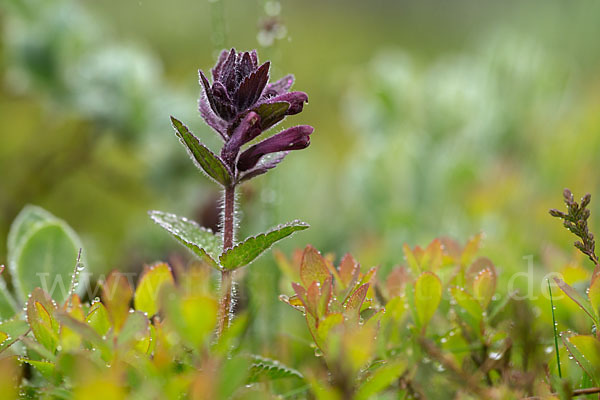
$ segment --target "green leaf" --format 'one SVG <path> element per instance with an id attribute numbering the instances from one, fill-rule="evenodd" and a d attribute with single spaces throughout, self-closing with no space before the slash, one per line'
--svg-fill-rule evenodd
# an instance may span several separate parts
<path id="1" fill-rule="evenodd" d="M 286 224 L 277 226 L 269 231 L 247 239 L 221 254 L 220 259 L 221 266 L 226 269 L 233 270 L 249 264 L 265 251 L 271 247 L 276 242 L 298 231 L 306 229 L 310 226 L 304 222 L 296 221 Z"/>
<path id="2" fill-rule="evenodd" d="M 63 311 L 59 311 L 55 314 L 57 319 L 62 324 L 68 327 L 73 331 L 79 334 L 83 340 L 91 344 L 95 348 L 99 350 L 104 360 L 107 361 L 111 359 L 111 350 L 106 341 L 89 325 L 72 317 L 67 313 Z"/>
<path id="3" fill-rule="evenodd" d="M 179 335 L 180 337 L 192 347 L 198 348 L 206 342 L 214 331 L 217 322 L 218 304 L 216 300 L 210 297 L 201 295 L 193 295 L 183 296 L 172 286 L 166 286 L 161 292 L 161 300 L 165 316 L 165 323 L 169 324 Z"/>
<path id="4" fill-rule="evenodd" d="M 221 159 L 199 141 L 189 130 L 184 124 L 172 116 L 171 119 L 172 123 L 177 135 L 186 147 L 190 155 L 200 168 L 212 179 L 224 186 L 229 186 L 232 181 L 232 176 L 228 169 Z"/>
<path id="5" fill-rule="evenodd" d="M 570 353 L 581 367 L 590 377 L 596 385 L 600 385 L 600 341 L 593 336 L 577 335 L 562 339 Z"/>
<path id="6" fill-rule="evenodd" d="M 390 299 L 385 305 L 385 312 L 382 318 L 381 324 L 383 328 L 389 325 L 394 326 L 394 328 L 401 322 L 406 315 L 407 307 L 407 299 L 403 296 L 397 296 Z"/>
<path id="7" fill-rule="evenodd" d="M 164 284 L 170 283 L 174 285 L 174 279 L 170 267 L 165 263 L 159 263 L 150 267 L 146 267 L 141 277 L 135 292 L 134 301 L 134 305 L 136 310 L 146 313 L 149 318 L 158 312 L 158 307 L 159 293 Z"/>
<path id="8" fill-rule="evenodd" d="M 130 300 L 133 296 L 133 290 L 127 276 L 115 270 L 110 273 L 105 282 L 102 283 L 102 299 L 103 303 L 106 307 L 107 312 L 113 328 L 116 333 L 120 331 L 128 317 Z"/>
<path id="9" fill-rule="evenodd" d="M 473 282 L 473 292 L 474 296 L 481 305 L 483 309 L 487 308 L 495 292 L 496 286 L 496 275 L 494 270 L 490 268 L 485 268 L 478 273 Z"/>
<path id="10" fill-rule="evenodd" d="M 590 302 L 581 294 L 575 289 L 569 285 L 561 279 L 555 277 L 554 280 L 561 290 L 584 310 L 592 319 L 597 326 L 599 325 L 597 316 Z"/>
<path id="11" fill-rule="evenodd" d="M 62 351 L 72 351 L 80 348 L 81 344 L 81 337 L 66 326 L 61 326 L 59 335 Z M 66 303 L 62 310 L 66 312 L 74 318 L 83 322 L 85 318 L 83 309 L 80 298 L 77 294 L 73 294 Z"/>
<path id="12" fill-rule="evenodd" d="M 421 270 L 420 265 L 418 261 L 413 252 L 408 245 L 409 244 L 404 244 L 403 247 L 405 258 L 414 276 L 418 275 L 419 274 Z"/>
<path id="13" fill-rule="evenodd" d="M 366 400 L 371 398 L 378 393 L 384 390 L 400 377 L 405 371 L 407 366 L 405 361 L 393 361 L 379 368 L 372 374 L 370 378 L 361 384 L 355 396 L 355 400 Z"/>
<path id="14" fill-rule="evenodd" d="M 270 381 L 280 379 L 294 377 L 292 378 L 304 379 L 303 375 L 298 371 L 284 365 L 279 361 L 256 355 L 252 355 L 252 362 L 250 374 L 248 381 L 250 383 L 259 381 L 261 378 L 265 378 Z"/>
<path id="15" fill-rule="evenodd" d="M 100 336 L 104 336 L 110 329 L 111 325 L 108 313 L 104 305 L 99 301 L 95 301 L 91 306 L 87 316 L 86 317 L 86 321 Z"/>
<path id="16" fill-rule="evenodd" d="M 502 297 L 498 301 L 494 302 L 488 316 L 488 320 L 491 321 L 500 313 L 502 312 L 511 301 L 514 296 L 517 292 L 513 291 L 513 292 L 508 293 Z"/>
<path id="17" fill-rule="evenodd" d="M 32 293 L 27 303 L 27 320 L 36 340 L 48 350 L 54 354 L 58 345 L 59 337 L 59 326 L 58 322 L 55 318 L 56 306 L 53 301 L 46 292 L 37 287 Z"/>
<path id="18" fill-rule="evenodd" d="M 54 353 L 48 349 L 38 342 L 34 340 L 29 337 L 24 337 L 19 341 L 28 349 L 30 356 L 32 353 L 30 352 L 36 353 L 40 357 L 49 361 L 54 361 L 56 357 Z"/>
<path id="19" fill-rule="evenodd" d="M 243 357 L 232 357 L 225 360 L 221 370 L 218 388 L 218 399 L 223 400 L 227 400 L 232 398 L 236 390 L 244 386 L 250 371 L 251 361 Z"/>
<path id="20" fill-rule="evenodd" d="M 418 321 L 416 322 L 424 331 L 427 325 L 435 313 L 442 297 L 442 284 L 439 278 L 433 272 L 423 272 L 418 278 L 415 283 L 414 302 Z"/>
<path id="21" fill-rule="evenodd" d="M 471 327 L 473 333 L 479 337 L 481 337 L 482 331 L 482 322 L 484 315 L 484 311 L 477 299 L 461 287 L 453 287 L 449 289 L 452 296 L 458 305 L 455 309 L 461 320 Z"/>
<path id="22" fill-rule="evenodd" d="M 452 287 L 450 291 L 457 304 L 461 307 L 473 318 L 479 321 L 483 318 L 483 310 L 480 304 L 474 296 L 473 296 L 464 289 L 460 287 Z"/>
<path id="23" fill-rule="evenodd" d="M 149 322 L 147 317 L 141 312 L 138 311 L 130 313 L 117 338 L 117 347 L 127 350 L 133 342 L 147 339 L 149 335 Z"/>
<path id="24" fill-rule="evenodd" d="M 317 340 L 317 344 L 322 348 L 326 348 L 330 338 L 330 332 L 334 329 L 344 323 L 344 318 L 343 314 L 339 313 L 331 313 L 324 317 L 322 320 L 318 321 L 318 326 L 317 326 L 315 339 Z"/>
<path id="25" fill-rule="evenodd" d="M 196 222 L 172 214 L 159 211 L 150 211 L 149 214 L 152 220 L 166 230 L 180 242 L 197 255 L 200 259 L 208 264 L 213 268 L 220 269 L 216 259 L 221 250 L 221 239 L 210 230 L 199 226 Z"/>
<path id="26" fill-rule="evenodd" d="M 20 318 L 20 316 L 16 316 L 11 319 L 0 322 L 0 331 L 8 335 L 5 341 L 0 341 L 0 353 L 14 340 L 18 338 L 28 332 L 29 328 L 28 323 Z"/>
<path id="27" fill-rule="evenodd" d="M 36 368 L 42 375 L 45 379 L 50 381 L 54 379 L 55 365 L 54 363 L 46 361 L 31 360 L 26 358 L 20 357 L 18 361 L 26 363 Z"/>
<path id="28" fill-rule="evenodd" d="M 231 353 L 232 349 L 236 349 L 239 345 L 244 333 L 248 326 L 249 319 L 248 312 L 241 312 L 235 316 L 231 324 L 213 344 L 211 348 L 212 354 L 217 356 L 224 357 Z"/>
<path id="29" fill-rule="evenodd" d="M 263 131 L 269 128 L 282 120 L 285 116 L 290 106 L 289 102 L 277 102 L 273 103 L 264 103 L 255 108 L 253 111 L 257 113 L 261 117 L 260 124 Z"/>
<path id="30" fill-rule="evenodd" d="M 28 293 L 32 292 L 34 288 L 41 287 L 47 292 L 59 303 L 63 303 L 69 295 L 69 288 L 79 251 L 82 247 L 81 241 L 72 229 L 64 222 L 39 209 L 26 209 L 21 213 L 26 215 L 16 219 L 21 221 L 11 228 L 12 243 L 9 258 L 9 265 L 18 297 L 24 302 Z M 85 285 L 79 285 L 80 291 Z M 45 218 L 40 220 L 42 213 Z"/>
<path id="31" fill-rule="evenodd" d="M 58 219 L 45 210 L 40 207 L 32 205 L 26 205 L 17 216 L 11 225 L 7 240 L 7 248 L 9 253 L 16 251 L 17 248 L 22 240 L 27 234 L 30 231 L 34 228 L 34 226 L 40 223 L 57 220 Z"/>

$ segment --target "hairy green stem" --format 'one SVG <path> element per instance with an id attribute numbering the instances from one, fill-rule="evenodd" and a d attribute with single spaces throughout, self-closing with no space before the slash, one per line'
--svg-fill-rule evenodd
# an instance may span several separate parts
<path id="1" fill-rule="evenodd" d="M 223 241 L 223 252 L 233 247 L 234 243 L 235 229 L 235 186 L 232 185 L 225 188 L 223 200 L 222 225 Z M 219 306 L 218 337 L 222 335 L 229 326 L 232 304 L 232 288 L 233 286 L 232 271 L 228 270 L 221 270 L 221 298 Z"/>

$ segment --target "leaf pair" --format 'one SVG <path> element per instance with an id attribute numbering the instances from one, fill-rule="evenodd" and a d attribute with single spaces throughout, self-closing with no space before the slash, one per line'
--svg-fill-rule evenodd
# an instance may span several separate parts
<path id="1" fill-rule="evenodd" d="M 196 222 L 171 214 L 158 211 L 149 211 L 152 220 L 170 233 L 176 239 L 194 253 L 205 263 L 218 270 L 234 270 L 249 264 L 253 261 L 276 242 L 298 231 L 308 229 L 308 224 L 298 221 L 280 225 L 267 232 L 247 239 L 224 252 L 221 252 L 222 244 L 221 237 L 209 230 L 199 226 Z"/>

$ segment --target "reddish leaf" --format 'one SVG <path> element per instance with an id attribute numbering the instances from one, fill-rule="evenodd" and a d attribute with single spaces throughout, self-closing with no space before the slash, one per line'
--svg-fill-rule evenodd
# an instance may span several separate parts
<path id="1" fill-rule="evenodd" d="M 474 256 L 480 248 L 480 243 L 483 235 L 480 233 L 470 238 L 466 244 L 462 252 L 461 259 L 461 264 L 465 266 L 470 264 Z"/>
<path id="2" fill-rule="evenodd" d="M 320 318 L 324 316 L 328 313 L 329 305 L 331 300 L 332 290 L 332 278 L 330 277 L 325 280 L 324 284 L 320 288 L 320 296 L 318 302 L 317 313 Z"/>
<path id="3" fill-rule="evenodd" d="M 300 272 L 300 277 L 305 287 L 311 286 L 312 282 L 318 282 L 321 284 L 331 275 L 327 268 L 325 260 L 317 250 L 308 244 L 304 251 Z"/>
<path id="4" fill-rule="evenodd" d="M 58 345 L 59 324 L 54 315 L 56 310 L 56 305 L 47 293 L 37 287 L 31 294 L 28 300 L 26 312 L 27 320 L 34 335 L 38 342 L 53 354 Z"/>
<path id="5" fill-rule="evenodd" d="M 440 239 L 435 239 L 428 245 L 424 252 L 421 261 L 420 259 L 421 268 L 425 270 L 434 271 L 440 267 L 442 263 L 442 247 Z"/>
<path id="6" fill-rule="evenodd" d="M 408 272 L 405 267 L 395 267 L 388 276 L 386 281 L 386 285 L 387 293 L 388 298 L 392 298 L 401 295 L 406 285 L 409 281 L 410 276 Z"/>
<path id="7" fill-rule="evenodd" d="M 355 311 L 360 314 L 360 310 L 363 303 L 367 294 L 369 288 L 369 284 L 365 283 L 360 286 L 349 296 L 344 305 L 346 310 L 350 312 Z"/>
<path id="8" fill-rule="evenodd" d="M 105 305 L 114 328 L 115 332 L 119 332 L 126 320 L 129 312 L 129 305 L 133 295 L 133 290 L 129 281 L 125 275 L 116 271 L 112 271 L 102 286 L 102 300 Z"/>
<path id="9" fill-rule="evenodd" d="M 292 282 L 292 287 L 294 290 L 298 299 L 301 301 L 307 313 L 315 314 L 314 313 L 311 309 L 310 310 L 309 303 L 307 296 L 307 292 L 305 288 L 299 284 L 294 282 Z"/>
<path id="10" fill-rule="evenodd" d="M 340 264 L 339 271 L 340 278 L 344 288 L 347 288 L 353 280 L 357 278 L 360 271 L 360 267 L 357 261 L 353 258 L 351 254 L 347 253 L 342 259 Z"/>
<path id="11" fill-rule="evenodd" d="M 314 281 L 307 289 L 307 300 L 309 309 L 314 316 L 319 317 L 318 312 L 318 308 L 320 293 L 320 286 L 319 282 Z"/>

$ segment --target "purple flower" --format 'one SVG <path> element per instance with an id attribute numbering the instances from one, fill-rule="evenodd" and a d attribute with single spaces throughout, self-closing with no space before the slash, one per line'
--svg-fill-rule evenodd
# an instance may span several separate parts
<path id="1" fill-rule="evenodd" d="M 239 52 L 222 50 L 218 62 L 212 70 L 212 85 L 202 70 L 198 71 L 203 92 L 198 104 L 200 113 L 208 125 L 218 132 L 224 142 L 219 158 L 228 169 L 234 183 L 249 179 L 263 173 L 277 165 L 289 151 L 306 148 L 310 144 L 309 136 L 314 129 L 309 126 L 299 126 L 287 129 L 241 152 L 243 146 L 283 120 L 286 116 L 300 113 L 308 99 L 307 93 L 296 91 L 290 92 L 294 79 L 292 75 L 288 75 L 277 81 L 269 83 L 270 62 L 259 64 L 256 49 L 249 52 Z M 281 153 L 270 160 L 265 156 L 274 153 Z"/>
<path id="2" fill-rule="evenodd" d="M 252 146 L 241 154 L 237 163 L 237 169 L 240 171 L 246 171 L 256 166 L 259 160 L 267 154 L 292 150 L 305 149 L 310 143 L 310 139 L 309 135 L 313 132 L 314 127 L 306 125 L 291 127 L 257 144 Z"/>
<path id="3" fill-rule="evenodd" d="M 229 52 L 224 50 L 221 54 L 216 65 L 212 70 L 213 83 L 211 85 L 203 71 L 199 70 L 200 80 L 203 87 L 203 95 L 200 100 L 200 110 L 207 123 L 222 135 L 229 137 L 231 125 L 236 123 L 244 113 L 266 103 L 286 102 L 290 105 L 285 115 L 296 114 L 302 110 L 303 103 L 308 101 L 308 96 L 302 92 L 288 92 L 293 83 L 293 76 L 289 75 L 276 82 L 268 84 L 270 61 L 259 66 L 256 51 L 238 53 L 232 48 Z"/>

